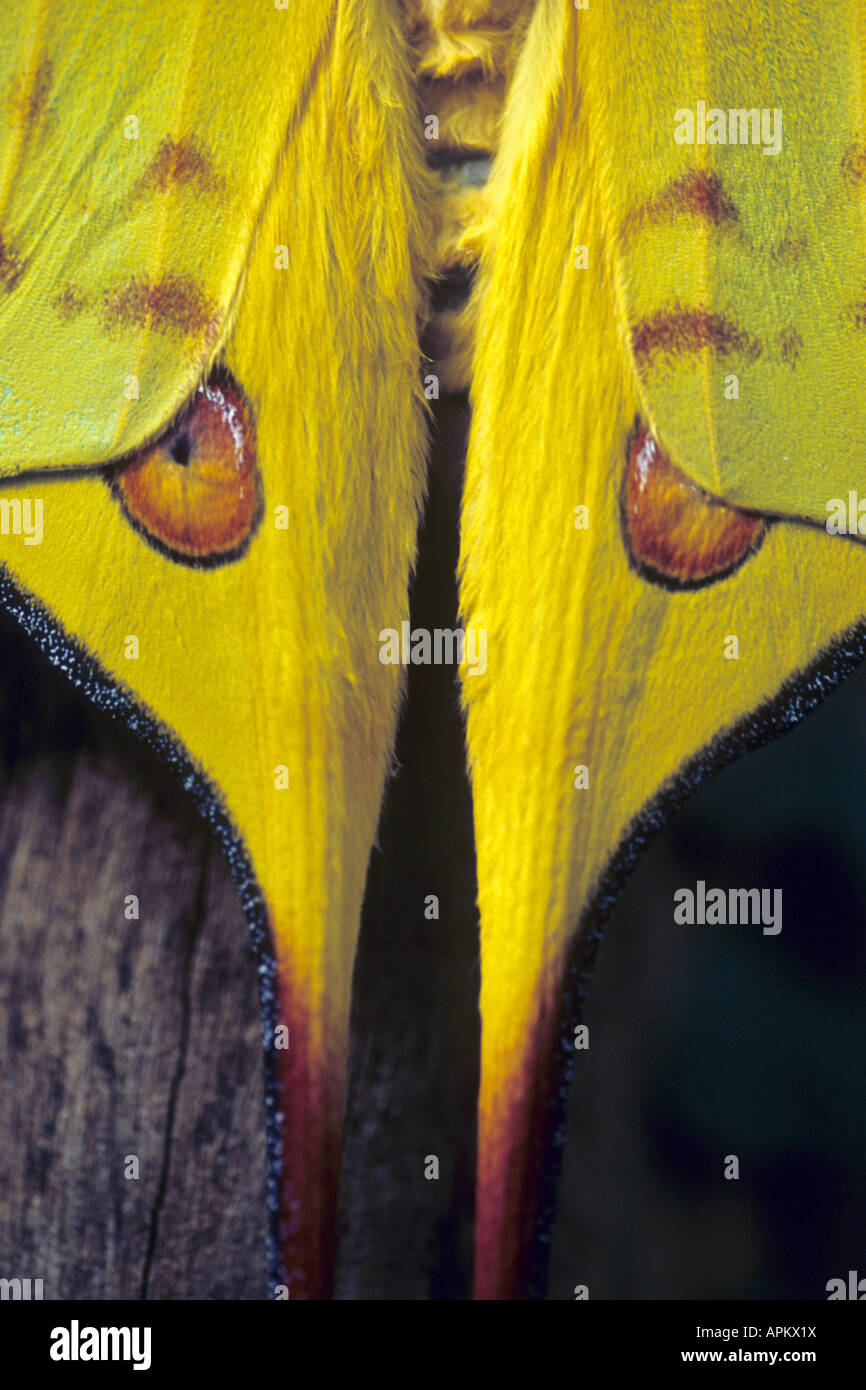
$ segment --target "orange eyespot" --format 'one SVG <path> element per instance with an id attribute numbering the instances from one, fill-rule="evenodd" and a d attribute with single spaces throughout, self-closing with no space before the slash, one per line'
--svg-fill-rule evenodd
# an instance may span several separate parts
<path id="1" fill-rule="evenodd" d="M 254 532 L 262 511 L 261 481 L 256 458 L 255 432 L 251 412 L 240 388 L 227 373 L 214 373 L 163 436 L 111 472 L 111 485 L 131 523 L 168 557 L 190 564 L 217 565 L 239 557 Z"/>
<path id="2" fill-rule="evenodd" d="M 644 577 L 675 587 L 696 588 L 729 574 L 760 546 L 767 524 L 764 517 L 729 506 L 694 485 L 663 452 L 651 432 L 643 426 L 636 430 L 630 443 L 622 496 L 623 523 L 632 560 Z"/>

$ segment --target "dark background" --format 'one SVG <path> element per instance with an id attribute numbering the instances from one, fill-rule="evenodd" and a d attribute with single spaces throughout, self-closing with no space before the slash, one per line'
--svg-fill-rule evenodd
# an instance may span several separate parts
<path id="1" fill-rule="evenodd" d="M 794 732 L 737 762 L 712 780 L 660 835 L 637 869 L 607 928 L 588 1005 L 591 1050 L 579 1060 L 571 1092 L 562 1197 L 553 1250 L 551 1297 L 569 1297 L 574 1284 L 587 1283 L 593 1298 L 826 1298 L 826 1282 L 855 1268 L 866 1274 L 866 886 L 863 869 L 866 843 L 866 669 L 862 667 Z M 702 878 L 712 886 L 783 888 L 783 929 L 773 938 L 750 926 L 675 926 L 673 894 Z M 726 1154 L 739 1155 L 739 1181 L 723 1179 Z"/>

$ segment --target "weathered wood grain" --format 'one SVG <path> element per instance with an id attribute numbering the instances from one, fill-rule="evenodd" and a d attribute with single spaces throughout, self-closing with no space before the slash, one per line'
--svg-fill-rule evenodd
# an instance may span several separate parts
<path id="1" fill-rule="evenodd" d="M 6 1051 L 0 1109 L 0 1273 L 43 1279 L 45 1298 L 256 1298 L 265 1296 L 264 1118 L 255 975 L 243 916 L 220 854 L 205 827 L 175 781 L 135 739 L 94 710 L 4 621 L 0 628 L 4 746 L 0 787 L 0 1004 Z M 126 920 L 123 900 L 133 893 L 140 901 L 139 920 Z M 130 1154 L 138 1159 L 138 1179 L 124 1176 Z"/>

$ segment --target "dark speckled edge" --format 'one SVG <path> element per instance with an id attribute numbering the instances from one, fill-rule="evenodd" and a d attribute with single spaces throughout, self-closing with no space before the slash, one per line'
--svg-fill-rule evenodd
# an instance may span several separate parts
<path id="1" fill-rule="evenodd" d="M 267 1164 L 268 1243 L 267 1259 L 271 1298 L 276 1284 L 285 1283 L 278 1250 L 278 1182 L 281 1154 L 278 1089 L 272 1043 L 278 1018 L 276 966 L 265 904 L 246 848 L 215 787 L 177 739 L 124 688 L 108 676 L 83 646 L 67 635 L 43 605 L 16 585 L 5 566 L 0 565 L 0 602 L 49 659 L 96 706 L 124 724 L 173 769 L 185 791 L 189 792 L 200 814 L 215 833 L 235 883 L 249 927 L 258 974 L 264 1056 Z"/>

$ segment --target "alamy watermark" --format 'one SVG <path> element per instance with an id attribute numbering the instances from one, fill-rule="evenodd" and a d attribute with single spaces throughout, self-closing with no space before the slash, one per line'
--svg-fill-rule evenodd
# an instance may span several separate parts
<path id="1" fill-rule="evenodd" d="M 43 1300 L 43 1278 L 33 1279 L 29 1278 L 0 1278 L 0 1301 L 20 1301 Z"/>
<path id="2" fill-rule="evenodd" d="M 16 497 L 10 498 L 0 498 L 0 535 L 23 535 L 25 545 L 40 545 L 43 538 L 43 499 L 20 498 Z"/>
<path id="3" fill-rule="evenodd" d="M 680 888 L 674 891 L 674 921 L 678 924 L 697 925 L 762 925 L 764 935 L 776 935 L 782 931 L 782 889 L 734 888 L 727 890 L 716 888 L 707 889 L 705 881 L 699 880 L 694 891 L 688 888 Z"/>
<path id="4" fill-rule="evenodd" d="M 837 1301 L 841 1300 L 862 1301 L 866 1300 L 866 1278 L 860 1278 L 858 1270 L 848 1270 L 847 1280 L 838 1276 L 830 1279 L 826 1284 L 827 1301 Z"/>
<path id="5" fill-rule="evenodd" d="M 412 628 L 408 619 L 402 623 L 399 631 L 393 628 L 383 629 L 379 634 L 379 659 L 382 664 L 423 665 L 468 665 L 470 675 L 484 674 L 487 666 L 487 629 L 441 629 Z"/>
<path id="6" fill-rule="evenodd" d="M 51 1332 L 50 1359 L 57 1361 L 121 1361 L 132 1362 L 133 1371 L 150 1369 L 152 1331 L 150 1327 L 81 1326 L 78 1319 L 73 1319 L 69 1326 L 56 1326 Z"/>
<path id="7" fill-rule="evenodd" d="M 778 108 L 707 108 L 706 102 L 698 101 L 694 111 L 690 108 L 679 108 L 674 113 L 674 141 L 681 145 L 762 145 L 764 156 L 777 156 L 782 150 L 782 110 Z"/>
<path id="8" fill-rule="evenodd" d="M 866 535 L 866 498 L 860 500 L 856 491 L 850 490 L 847 499 L 831 497 L 826 504 L 828 515 L 825 525 L 828 534 L 839 534 Z"/>

